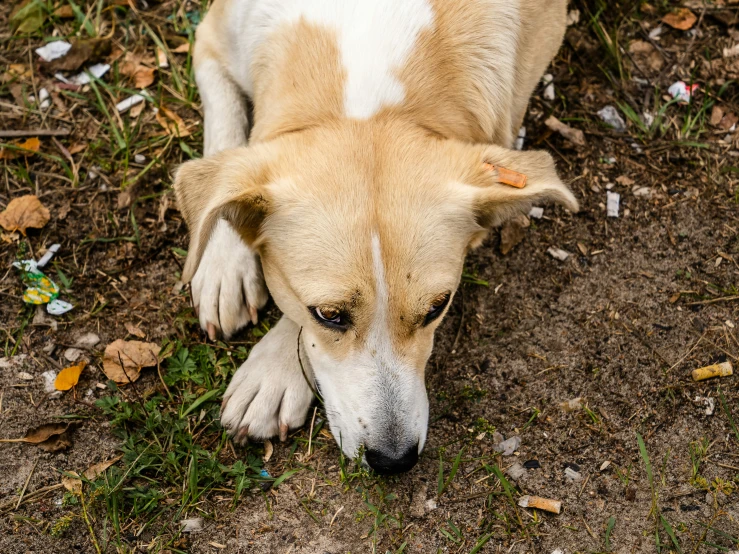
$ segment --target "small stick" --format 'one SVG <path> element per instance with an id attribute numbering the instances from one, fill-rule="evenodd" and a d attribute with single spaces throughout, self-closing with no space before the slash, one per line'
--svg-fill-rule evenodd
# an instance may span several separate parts
<path id="1" fill-rule="evenodd" d="M 15 510 L 18 509 L 22 501 L 26 491 L 29 483 L 38 463 L 39 458 L 37 457 L 31 470 L 26 480 L 23 488 L 21 492 L 17 504 L 16 502 Z"/>
<path id="2" fill-rule="evenodd" d="M 43 136 L 48 137 L 67 136 L 72 132 L 68 129 L 32 129 L 28 130 L 0 130 L 0 138 L 19 138 L 31 136 Z"/>

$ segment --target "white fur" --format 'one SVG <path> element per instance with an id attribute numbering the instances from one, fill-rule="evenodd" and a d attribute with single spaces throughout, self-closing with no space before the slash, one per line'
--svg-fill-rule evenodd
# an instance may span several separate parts
<path id="1" fill-rule="evenodd" d="M 283 25 L 295 23 L 302 19 L 309 23 L 327 28 L 337 33 L 344 68 L 347 74 L 344 97 L 345 113 L 347 117 L 360 119 L 369 118 L 383 107 L 401 103 L 406 95 L 403 86 L 393 73 L 402 67 L 411 53 L 419 33 L 433 25 L 433 11 L 427 0 L 377 0 L 367 1 L 327 0 L 241 0 L 237 5 L 230 29 L 232 39 L 237 46 L 230 51 L 231 61 L 228 65 L 237 80 L 248 94 L 253 95 L 254 88 L 250 68 L 253 56 L 259 45 L 268 39 L 269 34 Z"/>
<path id="2" fill-rule="evenodd" d="M 366 346 L 362 351 L 354 353 L 346 360 L 335 360 L 318 348 L 319 342 L 312 340 L 310 331 L 305 328 L 306 344 L 316 344 L 316 348 L 306 348 L 313 371 L 322 391 L 333 434 L 347 456 L 355 456 L 361 445 L 393 455 L 400 455 L 409 447 L 418 443 L 420 453 L 425 442 L 428 422 L 428 401 L 423 379 L 414 369 L 404 364 L 394 352 L 387 322 L 388 304 L 389 299 L 379 237 L 373 234 L 371 243 L 376 292 L 376 302 L 373 323 Z"/>
<path id="3" fill-rule="evenodd" d="M 221 424 L 234 436 L 241 430 L 254 438 L 267 438 L 277 435 L 282 424 L 294 429 L 303 425 L 312 399 L 312 392 L 300 370 L 297 355 L 298 326 L 284 316 L 252 350 L 247 361 L 237 370 L 224 396 L 225 406 L 221 415 Z"/>
<path id="4" fill-rule="evenodd" d="M 228 337 L 251 321 L 250 307 L 254 310 L 263 308 L 268 299 L 268 294 L 257 256 L 243 241 L 237 232 L 225 221 L 219 220 L 205 250 L 203 257 L 193 278 L 191 284 L 194 304 L 198 310 L 201 327 L 206 330 L 209 323 L 220 329 L 224 336 Z"/>

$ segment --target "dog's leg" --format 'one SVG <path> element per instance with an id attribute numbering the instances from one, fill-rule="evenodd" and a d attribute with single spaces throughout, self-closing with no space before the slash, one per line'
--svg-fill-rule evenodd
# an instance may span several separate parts
<path id="1" fill-rule="evenodd" d="M 249 437 L 260 439 L 280 435 L 281 440 L 286 440 L 288 429 L 300 427 L 304 422 L 312 399 L 312 392 L 301 370 L 298 358 L 298 343 L 299 327 L 284 315 L 280 320 L 252 350 L 247 361 L 237 370 L 224 396 L 221 414 L 221 423 L 238 442 L 243 442 Z M 313 379 L 307 359 L 303 357 L 303 364 L 308 378 Z"/>
<path id="2" fill-rule="evenodd" d="M 257 311 L 267 303 L 268 295 L 258 256 L 242 240 L 236 231 L 226 221 L 220 221 L 213 232 L 192 282 L 193 301 L 198 312 L 201 326 L 213 341 L 216 337 L 218 330 L 227 338 L 250 322 L 257 323 Z M 204 153 L 206 157 L 225 149 L 243 146 L 247 143 L 248 123 L 246 101 L 239 89 L 215 57 L 210 57 L 206 41 L 195 51 L 197 61 L 195 73 L 205 112 L 205 136 Z"/>

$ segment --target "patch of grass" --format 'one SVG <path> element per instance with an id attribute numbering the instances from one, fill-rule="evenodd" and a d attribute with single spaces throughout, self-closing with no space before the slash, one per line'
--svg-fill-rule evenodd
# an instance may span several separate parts
<path id="1" fill-rule="evenodd" d="M 605 535 L 605 545 L 606 551 L 611 551 L 611 543 L 610 538 L 616 522 L 615 516 L 611 516 L 607 521 Z"/>
<path id="2" fill-rule="evenodd" d="M 726 416 L 730 426 L 733 431 L 736 438 L 739 443 L 739 430 L 734 420 L 731 412 L 726 401 L 724 394 L 720 387 L 718 389 L 718 394 L 722 408 Z"/>
<path id="3" fill-rule="evenodd" d="M 195 517 L 208 518 L 214 508 L 214 494 L 230 497 L 231 507 L 235 506 L 243 494 L 259 483 L 273 480 L 260 475 L 262 461 L 251 445 L 239 460 L 226 448 L 228 440 L 225 432 L 218 424 L 219 400 L 232 373 L 246 356 L 246 349 L 218 350 L 202 345 L 185 348 L 177 344 L 171 344 L 175 354 L 168 360 L 166 372 L 160 374 L 161 386 L 154 390 L 140 391 L 135 383 L 124 390 L 109 382 L 112 395 L 98 400 L 97 405 L 110 420 L 113 433 L 121 441 L 122 461 L 89 485 L 89 501 L 81 500 L 82 512 L 88 514 L 90 533 L 95 538 L 94 528 L 110 529 L 108 536 L 100 536 L 100 547 L 104 552 L 110 544 L 122 548 L 124 529 L 135 523 L 139 533 L 150 535 L 150 551 L 155 552 L 170 548 L 179 535 L 179 520 Z M 274 480 L 274 485 L 290 476 L 286 473 Z"/>
<path id="4" fill-rule="evenodd" d="M 456 457 L 452 465 L 452 467 L 447 478 L 444 478 L 444 464 L 443 455 L 440 451 L 440 461 L 438 479 L 438 485 L 437 496 L 441 497 L 453 480 L 459 468 L 462 456 L 464 452 L 464 447 L 462 447 Z"/>

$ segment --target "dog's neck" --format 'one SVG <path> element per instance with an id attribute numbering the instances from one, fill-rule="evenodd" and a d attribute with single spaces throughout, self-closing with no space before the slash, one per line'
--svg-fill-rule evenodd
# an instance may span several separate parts
<path id="1" fill-rule="evenodd" d="M 464 36 L 460 35 L 457 22 L 442 8 L 437 8 L 431 22 L 419 29 L 401 63 L 389 66 L 383 74 L 371 56 L 383 56 L 382 52 L 352 53 L 333 30 L 303 19 L 274 31 L 256 51 L 252 66 L 254 82 L 254 124 L 251 141 L 268 140 L 287 133 L 339 122 L 345 119 L 399 118 L 417 125 L 438 136 L 472 142 L 492 142 L 508 146 L 511 141 L 511 125 L 506 102 L 500 102 L 502 109 L 490 106 L 491 90 L 504 95 L 512 93 L 510 68 L 474 67 L 476 30 L 467 23 Z M 479 34 L 484 34 L 485 19 L 481 17 Z"/>

